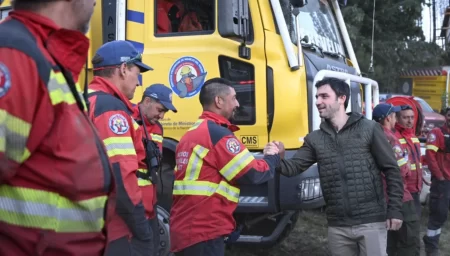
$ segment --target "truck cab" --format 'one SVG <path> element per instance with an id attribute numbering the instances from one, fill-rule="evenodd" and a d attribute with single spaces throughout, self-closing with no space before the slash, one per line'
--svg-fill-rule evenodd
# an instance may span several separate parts
<path id="1" fill-rule="evenodd" d="M 90 58 L 103 43 L 114 40 L 128 40 L 142 53 L 144 63 L 148 64 L 155 69 L 140 76 L 141 86 L 136 91 L 133 103 L 137 103 L 141 100 L 144 89 L 154 83 L 161 83 L 173 89 L 173 102 L 178 110 L 177 114 L 168 112 L 161 122 L 164 129 L 163 152 L 163 167 L 158 176 L 163 181 L 158 184 L 158 215 L 161 239 L 160 255 L 169 255 L 170 241 L 169 237 L 170 227 L 169 219 L 172 200 L 173 176 L 175 165 L 175 150 L 178 142 L 185 132 L 196 122 L 202 111 L 198 94 L 205 80 L 216 77 L 226 78 L 232 82 L 240 105 L 233 123 L 241 127 L 236 135 L 257 158 L 261 158 L 264 145 L 274 140 L 283 142 L 287 151 L 284 158 L 289 158 L 302 146 L 304 137 L 311 131 L 318 129 L 321 121 L 315 105 L 316 82 L 326 77 L 334 77 L 346 80 L 351 88 L 351 98 L 347 111 L 362 112 L 362 97 L 367 102 L 378 104 L 378 84 L 374 81 L 360 76 L 360 71 L 340 9 L 347 1 L 334 0 L 153 0 L 98 0 L 87 37 L 91 39 Z M 318 165 L 313 165 L 306 171 L 294 177 L 289 178 L 276 174 L 274 179 L 261 185 L 249 185 L 241 187 L 238 206 L 234 214 L 237 225 L 243 231 L 235 244 L 250 245 L 275 245 L 288 235 L 297 220 L 298 212 L 303 209 L 319 208 L 326 205 L 321 191 Z M 91 81 L 92 77 L 92 66 L 89 62 L 79 80 Z M 366 116 L 371 119 L 371 104 L 366 104 Z M 2 8 L 6 10 L 10 2 L 6 0 Z"/>

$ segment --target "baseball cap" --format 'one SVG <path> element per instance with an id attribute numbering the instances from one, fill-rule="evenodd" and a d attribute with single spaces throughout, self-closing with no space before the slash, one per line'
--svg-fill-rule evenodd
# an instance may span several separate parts
<path id="1" fill-rule="evenodd" d="M 162 84 L 153 84 L 146 88 L 144 92 L 144 96 L 149 97 L 156 99 L 166 108 L 176 113 L 177 111 L 173 104 L 172 103 L 172 90 L 166 86 Z"/>
<path id="2" fill-rule="evenodd" d="M 147 65 L 142 62 L 142 54 L 138 52 L 136 48 L 130 42 L 121 40 L 117 40 L 106 43 L 99 48 L 95 54 L 103 58 L 101 62 L 94 64 L 94 69 L 104 67 L 120 65 L 125 62 L 130 63 L 137 65 L 140 69 L 141 73 L 154 69 Z"/>
<path id="3" fill-rule="evenodd" d="M 395 106 L 391 104 L 383 103 L 379 103 L 373 110 L 373 117 L 372 119 L 378 122 L 382 120 L 392 113 L 395 113 L 401 111 L 401 107 L 399 106 Z"/>

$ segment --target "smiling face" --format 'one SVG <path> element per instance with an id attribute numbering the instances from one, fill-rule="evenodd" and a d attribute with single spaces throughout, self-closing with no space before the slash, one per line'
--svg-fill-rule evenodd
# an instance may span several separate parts
<path id="1" fill-rule="evenodd" d="M 239 102 L 237 101 L 235 89 L 231 87 L 228 87 L 227 93 L 224 93 L 216 97 L 216 105 L 218 109 L 220 109 L 221 112 L 224 117 L 230 120 L 232 120 L 239 106 Z"/>
<path id="2" fill-rule="evenodd" d="M 317 101 L 316 102 L 316 106 L 319 112 L 321 118 L 330 119 L 334 117 L 340 111 L 345 111 L 344 105 L 346 96 L 342 96 L 338 97 L 331 87 L 330 85 L 326 84 L 321 86 L 317 89 L 316 97 Z"/>

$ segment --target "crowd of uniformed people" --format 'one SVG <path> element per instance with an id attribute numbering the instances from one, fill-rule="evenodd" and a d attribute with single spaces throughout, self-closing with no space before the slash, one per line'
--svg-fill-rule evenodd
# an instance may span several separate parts
<path id="1" fill-rule="evenodd" d="M 92 59 L 94 76 L 84 95 L 77 80 L 88 56 L 89 41 L 85 36 L 96 0 L 41 1 L 15 0 L 9 17 L 0 24 L 0 255 L 90 255 L 158 255 L 159 229 L 155 211 L 157 178 L 161 165 L 163 129 L 159 121 L 169 111 L 178 112 L 172 102 L 172 90 L 163 84 L 154 84 L 147 87 L 140 102 L 135 105 L 130 102 L 139 83 L 138 76 L 153 69 L 142 62 L 142 56 L 131 43 L 124 41 L 108 42 L 99 48 Z M 276 172 L 289 176 L 298 174 L 317 162 L 321 167 L 321 185 L 327 205 L 328 240 L 332 255 L 419 255 L 421 207 L 419 197 L 422 187 L 422 160 L 419 141 L 414 132 L 414 112 L 410 106 L 377 105 L 373 111 L 374 121 L 365 119 L 361 114 L 345 112 L 349 97 L 349 85 L 340 80 L 327 78 L 315 85 L 318 89 L 316 106 L 323 121 L 320 129 L 307 135 L 303 145 L 292 159 L 285 159 L 283 142 L 270 142 L 265 146 L 263 159 L 256 159 L 234 134 L 239 128 L 231 123 L 239 104 L 231 83 L 225 79 L 214 78 L 205 82 L 198 96 L 204 112 L 177 145 L 170 224 L 171 251 L 176 255 L 197 256 L 224 255 L 225 242 L 234 242 L 239 236 L 233 215 L 239 200 L 239 185 L 264 183 L 273 178 Z M 427 255 L 438 255 L 439 234 L 448 214 L 450 187 L 450 109 L 446 111 L 447 123 L 441 128 L 436 128 L 428 134 L 426 160 L 432 174 L 428 230 L 423 238 Z"/>

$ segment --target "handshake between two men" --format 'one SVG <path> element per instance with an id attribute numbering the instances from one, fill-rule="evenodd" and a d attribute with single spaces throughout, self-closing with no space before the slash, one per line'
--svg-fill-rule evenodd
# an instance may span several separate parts
<path id="1" fill-rule="evenodd" d="M 270 142 L 265 146 L 263 151 L 264 155 L 272 155 L 279 154 L 282 159 L 284 158 L 285 150 L 284 145 L 282 142 L 274 141 L 272 142 Z"/>

